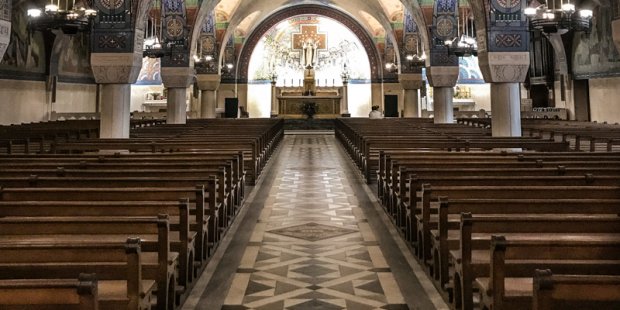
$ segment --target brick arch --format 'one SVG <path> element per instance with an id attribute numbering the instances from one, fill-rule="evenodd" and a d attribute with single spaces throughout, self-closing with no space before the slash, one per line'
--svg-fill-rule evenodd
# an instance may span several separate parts
<path id="1" fill-rule="evenodd" d="M 295 16 L 312 14 L 319 15 L 331 18 L 339 22 L 352 31 L 361 42 L 368 56 L 371 69 L 371 79 L 373 83 L 380 82 L 382 78 L 381 61 L 376 47 L 372 38 L 359 22 L 349 15 L 336 9 L 330 7 L 319 5 L 308 4 L 288 7 L 276 12 L 268 17 L 257 26 L 248 37 L 241 51 L 238 64 L 238 80 L 243 83 L 248 81 L 249 62 L 253 52 L 260 39 L 273 27 L 282 21 Z"/>

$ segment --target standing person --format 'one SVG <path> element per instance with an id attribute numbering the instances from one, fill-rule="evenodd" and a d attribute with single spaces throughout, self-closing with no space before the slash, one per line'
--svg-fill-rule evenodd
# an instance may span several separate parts
<path id="1" fill-rule="evenodd" d="M 379 119 L 383 118 L 383 116 L 382 112 L 379 111 L 379 106 L 375 106 L 377 105 L 373 106 L 372 105 L 372 109 L 370 113 L 369 114 L 369 118 L 374 119 Z"/>

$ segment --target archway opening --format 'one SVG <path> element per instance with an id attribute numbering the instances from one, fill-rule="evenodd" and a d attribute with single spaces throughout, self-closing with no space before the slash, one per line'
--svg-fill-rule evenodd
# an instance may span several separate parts
<path id="1" fill-rule="evenodd" d="M 305 14 L 291 17 L 283 20 L 271 27 L 259 40 L 253 50 L 250 59 L 248 69 L 248 93 L 247 106 L 250 117 L 269 117 L 271 110 L 271 81 L 276 80 L 276 87 L 302 87 L 304 74 L 304 59 L 302 43 L 309 38 L 317 42 L 315 71 L 317 88 L 341 87 L 343 83 L 342 73 L 347 73 L 349 82 L 348 101 L 349 110 L 352 116 L 366 116 L 371 107 L 371 66 L 367 52 L 357 35 L 352 32 L 349 28 L 332 18 L 316 14 Z"/>

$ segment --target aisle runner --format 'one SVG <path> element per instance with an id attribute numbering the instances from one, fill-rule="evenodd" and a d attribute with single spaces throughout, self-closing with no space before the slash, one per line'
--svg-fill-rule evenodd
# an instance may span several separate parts
<path id="1" fill-rule="evenodd" d="M 288 164 L 276 178 L 262 213 L 236 273 L 222 309 L 356 309 L 408 309 L 401 292 L 370 228 L 337 159 L 338 154 L 331 136 L 297 136 L 287 139 L 280 159 Z"/>

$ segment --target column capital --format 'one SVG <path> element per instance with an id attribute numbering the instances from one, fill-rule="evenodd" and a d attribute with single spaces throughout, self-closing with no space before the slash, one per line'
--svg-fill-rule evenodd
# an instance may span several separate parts
<path id="1" fill-rule="evenodd" d="M 513 83 L 522 82 L 525 80 L 530 64 L 530 56 L 529 52 L 481 52 L 478 56 L 480 68 L 486 82 L 493 83 Z"/>
<path id="2" fill-rule="evenodd" d="M 218 89 L 221 82 L 221 76 L 217 74 L 197 74 L 196 77 L 198 87 L 201 91 L 212 90 L 210 91 L 215 91 Z"/>
<path id="3" fill-rule="evenodd" d="M 408 90 L 420 89 L 424 83 L 423 78 L 421 73 L 408 73 L 406 74 L 399 74 L 398 78 L 399 82 L 403 88 L 403 89 Z"/>
<path id="4" fill-rule="evenodd" d="M 192 83 L 195 75 L 193 67 L 161 67 L 161 75 L 163 83 L 166 88 L 185 88 L 189 87 Z"/>
<path id="5" fill-rule="evenodd" d="M 91 53 L 91 66 L 96 83 L 101 84 L 132 84 L 136 82 L 142 66 L 142 50 L 138 52 L 122 53 Z"/>
<path id="6" fill-rule="evenodd" d="M 427 75 L 429 82 L 432 87 L 454 87 L 458 79 L 459 71 L 459 66 L 432 66 L 427 68 Z"/>

